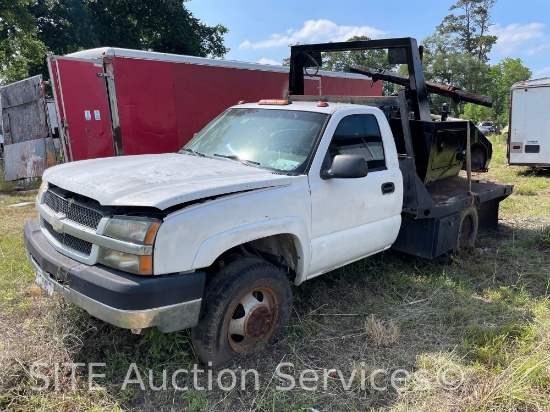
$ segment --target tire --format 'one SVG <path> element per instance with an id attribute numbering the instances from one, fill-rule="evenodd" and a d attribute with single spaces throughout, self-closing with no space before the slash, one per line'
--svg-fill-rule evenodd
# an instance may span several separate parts
<path id="1" fill-rule="evenodd" d="M 275 266 L 262 260 L 253 258 L 242 258 L 221 269 L 207 287 L 202 302 L 198 325 L 192 329 L 191 338 L 197 356 L 205 364 L 211 362 L 213 367 L 223 367 L 239 356 L 251 352 L 259 342 L 274 343 L 280 338 L 291 316 L 292 302 L 292 293 L 289 281 L 284 272 Z"/>
<path id="2" fill-rule="evenodd" d="M 479 226 L 477 209 L 475 207 L 471 207 L 466 209 L 461 212 L 460 221 L 457 240 L 455 248 L 455 252 L 459 252 L 471 249 L 475 246 L 476 241 L 478 232 L 478 226 Z"/>

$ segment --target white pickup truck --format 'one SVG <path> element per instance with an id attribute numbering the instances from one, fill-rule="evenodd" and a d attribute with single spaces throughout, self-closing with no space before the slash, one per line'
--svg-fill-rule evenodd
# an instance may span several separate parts
<path id="1" fill-rule="evenodd" d="M 47 169 L 35 203 L 40 215 L 26 224 L 24 234 L 29 261 L 36 274 L 36 282 L 51 295 L 55 291 L 99 319 L 138 333 L 153 326 L 165 333 L 191 327 L 194 347 L 201 360 L 222 366 L 238 354 L 249 351 L 258 341 L 274 342 L 281 335 L 291 315 L 292 286 L 390 247 L 430 258 L 473 243 L 480 223 L 497 224 L 498 202 L 511 193 L 511 186 L 475 183 L 471 190 L 458 178 L 449 177 L 428 187 L 418 178 L 410 133 L 402 133 L 408 152 L 398 155 L 396 138 L 385 113 L 376 107 L 346 103 L 269 100 L 256 103 L 243 103 L 229 108 L 198 133 L 179 153 L 98 159 L 66 164 Z M 467 122 L 438 122 L 443 136 L 453 142 L 451 154 L 443 149 L 447 140 L 438 140 L 436 149 L 454 162 L 463 155 L 464 147 L 458 135 L 471 125 Z M 426 130 L 433 126 L 431 121 L 421 122 L 401 118 L 404 130 Z M 439 158 L 438 173 L 449 173 Z"/>
<path id="2" fill-rule="evenodd" d="M 403 195 L 402 177 L 391 131 L 382 111 L 371 107 L 336 104 L 265 102 L 269 104 L 243 104 L 230 109 L 217 118 L 177 154 L 147 155 L 92 160 L 65 164 L 46 170 L 36 203 L 40 216 L 25 226 L 26 247 L 39 284 L 62 295 L 100 319 L 124 328 L 141 329 L 156 326 L 164 333 L 198 325 L 201 317 L 197 350 L 204 359 L 222 334 L 229 336 L 220 350 L 243 351 L 259 337 L 270 338 L 281 331 L 289 317 L 292 302 L 289 276 L 295 285 L 358 259 L 391 247 L 400 230 Z"/>

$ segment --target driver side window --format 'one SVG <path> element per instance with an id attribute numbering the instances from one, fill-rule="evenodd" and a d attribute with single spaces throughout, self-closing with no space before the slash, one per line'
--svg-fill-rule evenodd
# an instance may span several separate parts
<path id="1" fill-rule="evenodd" d="M 337 127 L 330 144 L 327 155 L 330 159 L 330 165 L 337 154 L 356 154 L 361 156 L 367 161 L 369 172 L 382 170 L 386 170 L 386 166 L 382 139 L 378 123 L 374 115 L 366 114 L 368 115 L 350 115 L 341 120 Z"/>

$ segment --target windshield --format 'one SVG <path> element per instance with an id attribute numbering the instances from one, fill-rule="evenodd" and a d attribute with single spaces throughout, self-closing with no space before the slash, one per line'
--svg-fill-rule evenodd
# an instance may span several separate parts
<path id="1" fill-rule="evenodd" d="M 233 108 L 225 111 L 211 122 L 180 150 L 180 153 L 239 161 L 250 166 L 264 168 L 282 172 L 303 173 L 307 166 L 307 162 L 311 155 L 316 140 L 325 122 L 328 115 L 321 113 L 285 110 L 250 108 Z"/>

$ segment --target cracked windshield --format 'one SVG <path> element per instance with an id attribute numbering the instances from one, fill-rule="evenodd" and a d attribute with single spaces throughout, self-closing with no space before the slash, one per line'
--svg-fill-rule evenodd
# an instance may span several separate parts
<path id="1" fill-rule="evenodd" d="M 316 140 L 328 115 L 320 113 L 286 110 L 247 108 L 227 110 L 211 122 L 188 143 L 180 152 L 190 155 L 203 156 L 239 162 L 251 166 L 289 173 L 303 173 L 306 167 Z"/>

